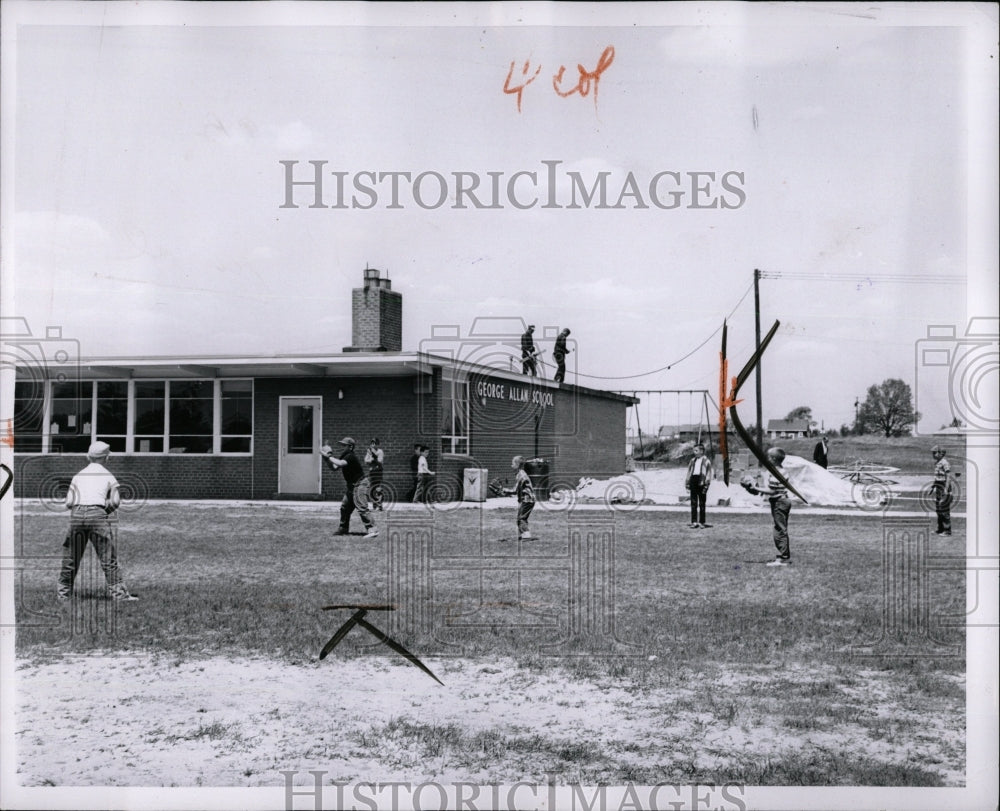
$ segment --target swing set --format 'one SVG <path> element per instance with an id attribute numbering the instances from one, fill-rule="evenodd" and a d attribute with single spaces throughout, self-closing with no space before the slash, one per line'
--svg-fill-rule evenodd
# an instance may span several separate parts
<path id="1" fill-rule="evenodd" d="M 702 389 L 688 390 L 633 390 L 619 392 L 640 400 L 627 411 L 627 435 L 632 446 L 631 457 L 636 464 L 648 464 L 647 454 L 653 454 L 662 448 L 663 442 L 671 440 L 689 440 L 706 444 L 710 456 L 713 450 L 713 425 L 717 423 L 718 405 L 712 402 L 708 390 Z"/>

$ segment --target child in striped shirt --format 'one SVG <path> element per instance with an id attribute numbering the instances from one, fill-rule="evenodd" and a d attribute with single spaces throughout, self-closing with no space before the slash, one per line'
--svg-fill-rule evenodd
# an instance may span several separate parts
<path id="1" fill-rule="evenodd" d="M 791 505 L 786 486 L 774 474 L 769 474 L 767 488 L 756 487 L 752 480 L 745 478 L 741 482 L 744 488 L 755 494 L 766 495 L 769 499 L 773 524 L 773 538 L 777 553 L 776 559 L 765 565 L 774 567 L 790 565 L 790 547 L 787 527 Z M 780 470 L 787 453 L 782 449 L 775 447 L 767 451 L 768 459 Z"/>

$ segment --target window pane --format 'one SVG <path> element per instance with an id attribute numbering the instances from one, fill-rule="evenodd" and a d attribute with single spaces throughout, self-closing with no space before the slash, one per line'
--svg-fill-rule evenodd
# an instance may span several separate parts
<path id="1" fill-rule="evenodd" d="M 212 453 L 213 394 L 213 381 L 175 381 L 170 384 L 170 437 L 168 449 L 172 453 Z"/>
<path id="2" fill-rule="evenodd" d="M 213 382 L 210 380 L 198 380 L 194 381 L 171 381 L 171 400 L 190 398 L 212 399 L 213 395 Z"/>
<path id="3" fill-rule="evenodd" d="M 31 381 L 15 382 L 14 419 L 14 427 L 15 439 L 20 435 L 35 434 L 41 434 L 44 410 L 44 383 Z"/>
<path id="4" fill-rule="evenodd" d="M 250 452 L 251 437 L 234 437 L 232 438 L 222 438 L 221 443 L 221 451 L 228 453 L 245 453 Z"/>
<path id="5" fill-rule="evenodd" d="M 97 382 L 98 401 L 97 410 L 97 429 L 100 434 L 118 435 L 125 436 L 127 428 L 128 384 L 124 382 Z"/>
<path id="6" fill-rule="evenodd" d="M 85 435 L 77 435 L 61 434 L 50 436 L 50 453 L 84 453 L 88 450 L 91 443 L 91 438 L 89 434 Z"/>
<path id="7" fill-rule="evenodd" d="M 84 451 L 89 444 L 92 427 L 92 405 L 91 401 L 92 383 L 53 383 L 53 392 L 62 395 L 53 397 L 49 432 L 54 441 L 57 436 L 63 440 L 60 444 L 64 451 L 68 450 L 69 437 L 83 438 Z M 73 443 L 75 449 L 81 443 Z"/>
<path id="8" fill-rule="evenodd" d="M 122 436 L 111 436 L 98 434 L 97 439 L 108 443 L 112 452 L 119 453 L 124 453 L 126 449 L 126 437 Z"/>
<path id="9" fill-rule="evenodd" d="M 212 439 L 211 435 L 178 435 L 171 433 L 169 453 L 212 453 Z"/>
<path id="10" fill-rule="evenodd" d="M 252 394 L 252 380 L 248 379 L 244 380 L 227 380 L 221 381 L 221 390 L 223 395 L 239 393 Z"/>
<path id="11" fill-rule="evenodd" d="M 288 406 L 287 444 L 288 454 L 313 453 L 313 406 Z"/>
<path id="12" fill-rule="evenodd" d="M 135 436 L 133 450 L 140 453 L 160 453 L 164 452 L 165 408 L 165 381 L 135 381 L 134 386 L 134 423 L 133 428 Z"/>
<path id="13" fill-rule="evenodd" d="M 163 398 L 165 394 L 165 383 L 162 381 L 136 381 L 134 386 L 136 398 Z"/>
<path id="14" fill-rule="evenodd" d="M 237 448 L 229 452 L 248 452 L 253 429 L 253 397 L 251 380 L 221 380 L 221 408 L 220 431 L 222 439 L 221 450 L 226 451 L 231 448 Z M 231 437 L 241 437 L 240 441 L 235 443 L 226 441 Z"/>
<path id="15" fill-rule="evenodd" d="M 164 401 L 161 395 L 160 399 L 145 398 L 141 399 L 137 398 L 135 404 L 135 434 L 162 434 L 164 429 Z"/>

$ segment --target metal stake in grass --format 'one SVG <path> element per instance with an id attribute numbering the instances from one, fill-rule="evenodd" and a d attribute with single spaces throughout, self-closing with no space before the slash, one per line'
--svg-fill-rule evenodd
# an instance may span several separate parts
<path id="1" fill-rule="evenodd" d="M 368 611 L 396 611 L 396 605 L 362 604 L 336 604 L 323 607 L 321 610 L 352 609 L 356 612 L 346 621 L 342 625 L 330 640 L 325 644 L 320 653 L 319 659 L 323 660 L 334 649 L 353 627 L 358 626 L 364 628 L 379 640 L 411 662 L 444 687 L 440 679 L 413 654 L 378 628 L 367 622 L 364 618 Z"/>

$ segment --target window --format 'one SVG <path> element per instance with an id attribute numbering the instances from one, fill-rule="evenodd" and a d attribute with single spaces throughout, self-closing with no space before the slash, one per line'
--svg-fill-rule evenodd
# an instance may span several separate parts
<path id="1" fill-rule="evenodd" d="M 227 380 L 163 380 L 52 382 L 22 380 L 15 383 L 14 430 L 18 453 L 85 453 L 94 440 L 106 441 L 114 453 L 251 453 L 253 436 L 253 381 L 249 379 Z"/>
<path id="2" fill-rule="evenodd" d="M 468 383 L 464 381 L 444 381 L 442 397 L 442 453 L 467 455 L 469 453 L 468 418 Z"/>
<path id="3" fill-rule="evenodd" d="M 286 445 L 288 454 L 314 454 L 313 426 L 314 416 L 313 406 L 303 405 L 289 406 L 288 411 Z"/>
<path id="4" fill-rule="evenodd" d="M 142 453 L 162 453 L 164 449 L 165 421 L 165 383 L 161 381 L 136 381 L 134 385 L 134 410 L 133 423 L 134 443 L 133 450 Z"/>
<path id="5" fill-rule="evenodd" d="M 169 453 L 211 453 L 213 449 L 213 424 L 214 384 L 211 380 L 197 381 L 171 381 L 169 397 Z"/>
<path id="6" fill-rule="evenodd" d="M 119 453 L 126 451 L 128 416 L 128 382 L 97 382 L 97 404 L 96 433 L 97 439 L 108 443 L 112 451 Z"/>
<path id="7" fill-rule="evenodd" d="M 15 449 L 19 452 L 39 453 L 42 449 L 42 442 L 44 414 L 44 383 L 40 381 L 15 381 L 15 389 L 13 423 L 15 438 Z"/>
<path id="8" fill-rule="evenodd" d="M 92 418 L 92 402 L 93 384 L 89 382 L 59 382 L 51 384 L 51 411 L 49 427 L 50 443 L 50 451 L 67 453 L 86 452 L 91 444 Z"/>
<path id="9" fill-rule="evenodd" d="M 250 452 L 253 430 L 253 385 L 251 380 L 221 380 L 220 385 L 220 401 L 221 411 L 220 434 L 220 449 L 223 453 L 230 452 Z"/>

